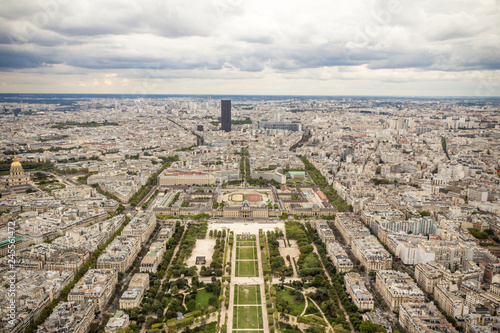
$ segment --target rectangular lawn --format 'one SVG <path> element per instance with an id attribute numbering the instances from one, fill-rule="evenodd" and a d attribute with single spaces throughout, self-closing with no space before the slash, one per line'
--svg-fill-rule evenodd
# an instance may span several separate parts
<path id="1" fill-rule="evenodd" d="M 236 275 L 236 276 L 243 277 L 249 277 L 258 276 L 258 269 L 257 267 L 258 261 L 236 261 L 237 268 Z"/>
<path id="2" fill-rule="evenodd" d="M 235 288 L 235 297 L 234 304 L 243 305 L 260 304 L 261 300 L 260 291 L 260 286 L 256 285 L 244 285 L 238 286 L 238 284 Z"/>
<path id="3" fill-rule="evenodd" d="M 257 258 L 256 247 L 244 247 L 242 248 L 237 248 L 237 254 L 236 259 L 238 260 L 243 259 L 256 260 Z"/>
<path id="4" fill-rule="evenodd" d="M 237 244 L 238 247 L 249 246 L 256 246 L 256 241 L 238 241 Z"/>
<path id="5" fill-rule="evenodd" d="M 262 310 L 261 306 L 234 306 L 233 325 L 233 329 L 258 329 L 263 328 Z"/>

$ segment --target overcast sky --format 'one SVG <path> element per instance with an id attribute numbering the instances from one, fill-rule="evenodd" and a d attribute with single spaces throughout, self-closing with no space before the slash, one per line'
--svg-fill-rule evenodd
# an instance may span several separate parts
<path id="1" fill-rule="evenodd" d="M 315 95 L 500 96 L 500 0 L 343 0 L 111 0 L 0 0 L 0 92 L 156 94 L 290 94 Z"/>

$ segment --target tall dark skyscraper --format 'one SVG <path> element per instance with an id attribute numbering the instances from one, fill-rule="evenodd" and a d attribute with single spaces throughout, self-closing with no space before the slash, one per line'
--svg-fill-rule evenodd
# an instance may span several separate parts
<path id="1" fill-rule="evenodd" d="M 231 100 L 221 100 L 221 129 L 227 132 L 231 132 Z"/>

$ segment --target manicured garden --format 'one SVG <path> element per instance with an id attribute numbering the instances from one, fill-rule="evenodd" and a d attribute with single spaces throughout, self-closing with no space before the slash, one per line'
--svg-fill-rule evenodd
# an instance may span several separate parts
<path id="1" fill-rule="evenodd" d="M 235 250 L 237 251 L 236 256 L 237 254 L 237 258 L 245 260 L 257 260 L 257 256 L 256 249 L 255 247 L 239 247 Z"/>
<path id="2" fill-rule="evenodd" d="M 254 260 L 248 261 L 243 261 L 237 260 L 236 263 L 235 271 L 235 275 L 239 277 L 247 277 L 258 276 L 258 261 L 252 261 Z"/>
<path id="3" fill-rule="evenodd" d="M 235 306 L 233 316 L 233 329 L 258 329 L 263 328 L 262 307 L 260 306 Z"/>
<path id="4" fill-rule="evenodd" d="M 261 298 L 260 291 L 260 287 L 257 285 L 245 285 L 241 286 L 235 285 L 235 297 L 234 304 L 241 305 L 241 304 L 245 305 L 250 304 L 260 304 Z"/>
<path id="5" fill-rule="evenodd" d="M 237 235 L 236 259 L 235 266 L 235 276 L 240 277 L 251 277 L 259 275 L 258 264 L 256 236 L 254 235 Z"/>
<path id="6" fill-rule="evenodd" d="M 248 246 L 256 246 L 256 241 L 237 241 L 237 246 L 241 247 Z"/>

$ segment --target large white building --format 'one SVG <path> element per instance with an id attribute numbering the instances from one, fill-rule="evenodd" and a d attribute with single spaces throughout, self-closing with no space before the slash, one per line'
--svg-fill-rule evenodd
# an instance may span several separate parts
<path id="1" fill-rule="evenodd" d="M 159 176 L 159 185 L 162 186 L 185 185 L 211 185 L 215 184 L 216 178 L 212 173 L 200 171 L 192 171 L 176 170 L 172 170 L 168 169 L 163 171 Z"/>

